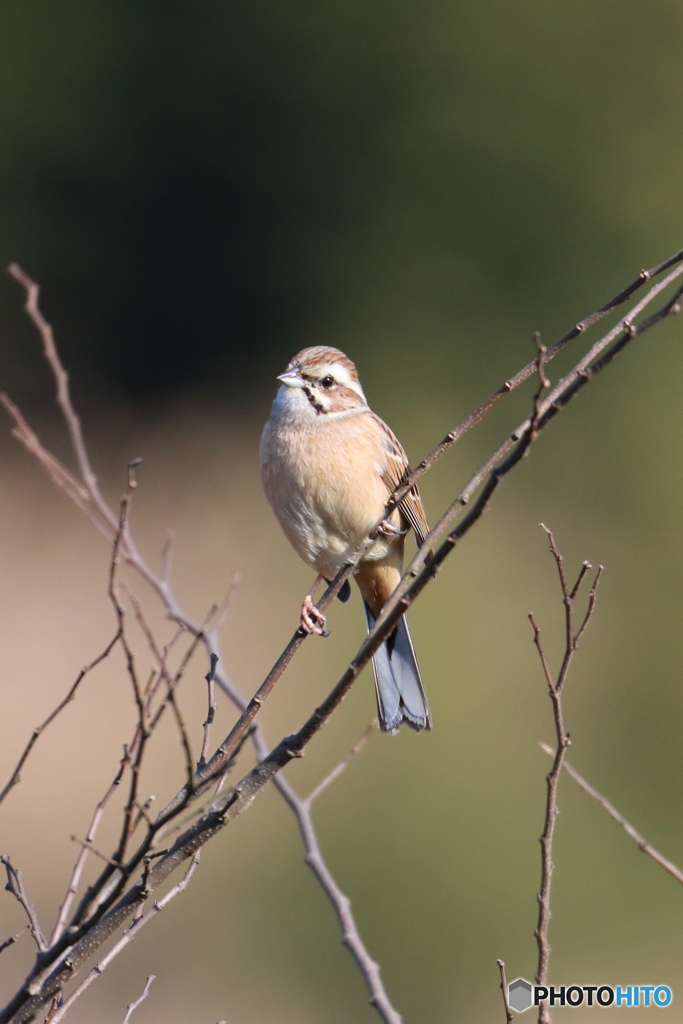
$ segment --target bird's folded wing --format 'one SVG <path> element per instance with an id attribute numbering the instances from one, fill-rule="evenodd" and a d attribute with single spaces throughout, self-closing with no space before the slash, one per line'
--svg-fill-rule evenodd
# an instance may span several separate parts
<path id="1" fill-rule="evenodd" d="M 383 446 L 386 456 L 386 463 L 382 477 L 390 495 L 402 481 L 406 479 L 410 472 L 407 456 L 400 443 L 388 426 L 379 417 L 375 417 L 384 431 Z M 418 489 L 414 486 L 400 502 L 399 507 L 413 530 L 415 534 L 418 545 L 422 544 L 429 531 L 429 527 Z"/>

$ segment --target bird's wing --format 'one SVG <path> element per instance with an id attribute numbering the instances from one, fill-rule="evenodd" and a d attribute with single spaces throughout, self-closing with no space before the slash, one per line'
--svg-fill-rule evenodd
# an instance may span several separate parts
<path id="1" fill-rule="evenodd" d="M 396 488 L 410 473 L 410 468 L 406 454 L 397 438 L 387 425 L 379 417 L 374 416 L 382 431 L 382 445 L 385 456 L 385 464 L 382 479 L 390 495 Z M 418 489 L 415 485 L 406 495 L 398 506 L 415 533 L 418 545 L 423 543 L 429 531 L 429 527 Z"/>

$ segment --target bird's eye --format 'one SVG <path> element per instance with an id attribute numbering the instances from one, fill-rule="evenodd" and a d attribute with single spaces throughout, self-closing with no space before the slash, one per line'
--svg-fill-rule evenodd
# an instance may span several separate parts
<path id="1" fill-rule="evenodd" d="M 333 376 L 328 375 L 321 379 L 320 383 L 323 388 L 328 389 L 335 385 L 335 380 Z"/>

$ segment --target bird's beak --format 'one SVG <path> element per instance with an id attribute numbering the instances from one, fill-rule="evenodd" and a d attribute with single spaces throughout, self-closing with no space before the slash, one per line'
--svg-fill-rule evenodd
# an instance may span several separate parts
<path id="1" fill-rule="evenodd" d="M 276 378 L 287 386 L 292 387 L 300 388 L 304 387 L 304 383 L 297 369 L 290 369 Z"/>

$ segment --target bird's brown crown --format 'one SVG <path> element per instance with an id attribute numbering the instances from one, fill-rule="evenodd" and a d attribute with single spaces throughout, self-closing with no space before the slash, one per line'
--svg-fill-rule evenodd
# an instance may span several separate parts
<path id="1" fill-rule="evenodd" d="M 314 376 L 323 368 L 335 365 L 343 366 L 348 372 L 352 380 L 358 382 L 358 374 L 355 366 L 351 360 L 340 350 L 330 346 L 312 346 L 302 350 L 290 361 L 289 368 L 296 368 Z"/>

